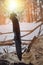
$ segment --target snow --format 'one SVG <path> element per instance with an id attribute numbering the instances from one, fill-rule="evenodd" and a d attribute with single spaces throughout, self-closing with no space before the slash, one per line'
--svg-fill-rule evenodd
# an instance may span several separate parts
<path id="1" fill-rule="evenodd" d="M 38 26 L 41 22 L 37 23 L 34 22 L 32 23 L 23 22 L 18 24 L 20 24 L 20 30 L 31 30 Z M 4 33 L 9 32 L 13 32 L 12 23 L 11 24 L 1 25 L 0 26 L 0 34 L 1 32 Z M 14 38 L 14 34 L 12 33 L 10 34 L 8 34 L 0 35 L 0 41 L 5 41 L 6 40 L 13 39 Z M 33 38 L 33 37 L 38 35 L 39 29 L 38 27 L 38 29 L 34 31 L 34 32 L 29 35 L 22 38 L 22 39 L 26 39 L 29 40 Z M 21 36 L 24 36 L 22 35 L 29 33 L 27 32 L 21 32 Z M 43 29 L 43 26 L 42 27 Z M 43 33 L 43 32 L 42 31 L 42 33 Z M 6 39 L 5 40 L 5 38 L 6 38 Z"/>
<path id="2" fill-rule="evenodd" d="M 20 23 L 22 22 L 18 23 L 20 24 L 20 30 L 31 30 L 38 26 L 41 22 L 35 23 L 36 22 L 30 23 L 24 22 Z M 5 25 L 0 25 L 0 34 L 1 32 L 4 33 L 9 32 L 13 32 L 12 23 L 8 23 Z M 38 28 L 33 32 L 29 35 L 26 36 L 20 39 L 29 40 L 33 39 L 34 36 L 37 36 L 39 31 L 40 27 Z M 0 35 L 0 41 L 3 41 L 7 40 L 12 39 L 14 38 L 14 34 L 12 33 L 10 34 L 8 34 Z M 15 47 L 13 46 L 14 47 L 10 46 L 11 47 L 7 46 L 1 47 L 3 46 L 0 47 L 0 52 L 4 52 L 3 49 L 3 48 L 8 49 L 8 51 L 12 52 L 12 50 L 15 51 Z M 22 36 L 28 33 L 29 32 L 21 32 L 21 36 Z M 43 34 L 43 24 L 41 28 L 42 30 L 41 34 Z M 25 40 L 24 42 L 26 42 Z M 24 47 L 26 47 L 25 45 Z"/>

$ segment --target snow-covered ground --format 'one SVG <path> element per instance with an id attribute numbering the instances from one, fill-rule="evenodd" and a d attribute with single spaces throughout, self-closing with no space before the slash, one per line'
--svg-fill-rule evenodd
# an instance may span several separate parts
<path id="1" fill-rule="evenodd" d="M 34 22 L 32 23 L 23 22 L 18 24 L 20 24 L 20 30 L 31 30 L 38 26 L 41 22 L 37 23 Z M 12 23 L 10 23 L 5 25 L 0 25 L 0 34 L 2 32 L 2 33 L 6 33 L 6 32 L 13 32 Z M 24 40 L 30 40 L 33 39 L 33 37 L 38 35 L 39 29 L 40 29 L 40 27 L 36 29 L 35 31 L 31 33 L 30 35 L 28 35 L 22 38 L 22 39 L 24 39 Z M 13 39 L 14 38 L 14 34 L 12 33 L 11 34 L 4 34 L 4 35 L 0 35 L 0 41 L 5 41 L 5 40 Z M 3 49 L 2 48 L 9 48 L 8 50 L 12 51 L 13 50 L 14 51 L 15 48 L 10 46 L 10 49 L 8 45 L 7 47 L 4 46 L 4 47 L 0 47 L 0 52 L 3 52 Z M 28 32 L 21 32 L 21 36 L 23 36 L 24 34 L 27 34 Z M 41 34 L 43 34 L 43 30 L 42 30 Z M 43 29 L 43 25 L 42 25 L 42 29 Z M 11 50 L 11 49 L 13 49 Z"/>
<path id="2" fill-rule="evenodd" d="M 33 23 L 22 22 L 24 23 L 20 23 L 20 30 L 31 30 L 38 26 L 41 22 L 37 23 L 33 22 Z M 13 32 L 12 23 L 11 23 L 4 25 L 0 25 L 0 34 L 1 32 L 4 33 L 9 32 Z M 10 34 L 8 34 L 0 35 L 0 41 L 3 41 L 7 40 L 12 39 L 14 38 L 14 34 L 12 33 Z M 31 34 L 24 37 L 21 39 L 25 39 L 29 40 L 33 38 L 33 37 L 38 35 L 39 29 L 40 28 L 37 29 L 32 33 Z M 24 36 L 22 35 L 29 33 L 27 32 L 21 32 L 21 36 Z M 42 27 L 43 29 L 43 26 Z M 42 33 L 43 33 L 43 32 L 42 31 Z M 6 38 L 6 39 L 5 40 L 5 38 Z"/>

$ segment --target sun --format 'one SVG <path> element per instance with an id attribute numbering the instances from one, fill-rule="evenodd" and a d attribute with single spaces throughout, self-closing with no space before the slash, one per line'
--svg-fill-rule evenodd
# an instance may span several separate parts
<path id="1" fill-rule="evenodd" d="M 8 7 L 10 11 L 12 11 L 16 9 L 17 8 L 17 4 L 16 1 L 12 0 L 10 0 L 9 3 L 9 7 Z"/>
<path id="2" fill-rule="evenodd" d="M 8 10 L 12 12 L 13 11 L 17 8 L 17 4 L 18 5 L 16 1 L 12 0 L 9 0 L 8 6 Z"/>
<path id="3" fill-rule="evenodd" d="M 9 15 L 13 12 L 16 13 L 20 12 L 24 10 L 24 5 L 22 0 L 5 0 L 5 4 L 8 15 Z"/>

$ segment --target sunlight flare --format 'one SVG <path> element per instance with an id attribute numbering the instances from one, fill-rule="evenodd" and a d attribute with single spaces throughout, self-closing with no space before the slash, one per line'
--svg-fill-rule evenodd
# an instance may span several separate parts
<path id="1" fill-rule="evenodd" d="M 15 12 L 20 11 L 22 10 L 22 1 L 20 0 L 9 0 L 7 6 L 9 12 L 14 12 L 17 11 Z"/>
<path id="2" fill-rule="evenodd" d="M 17 7 L 17 5 L 16 1 L 12 0 L 9 0 L 8 8 L 10 11 L 14 11 Z"/>

